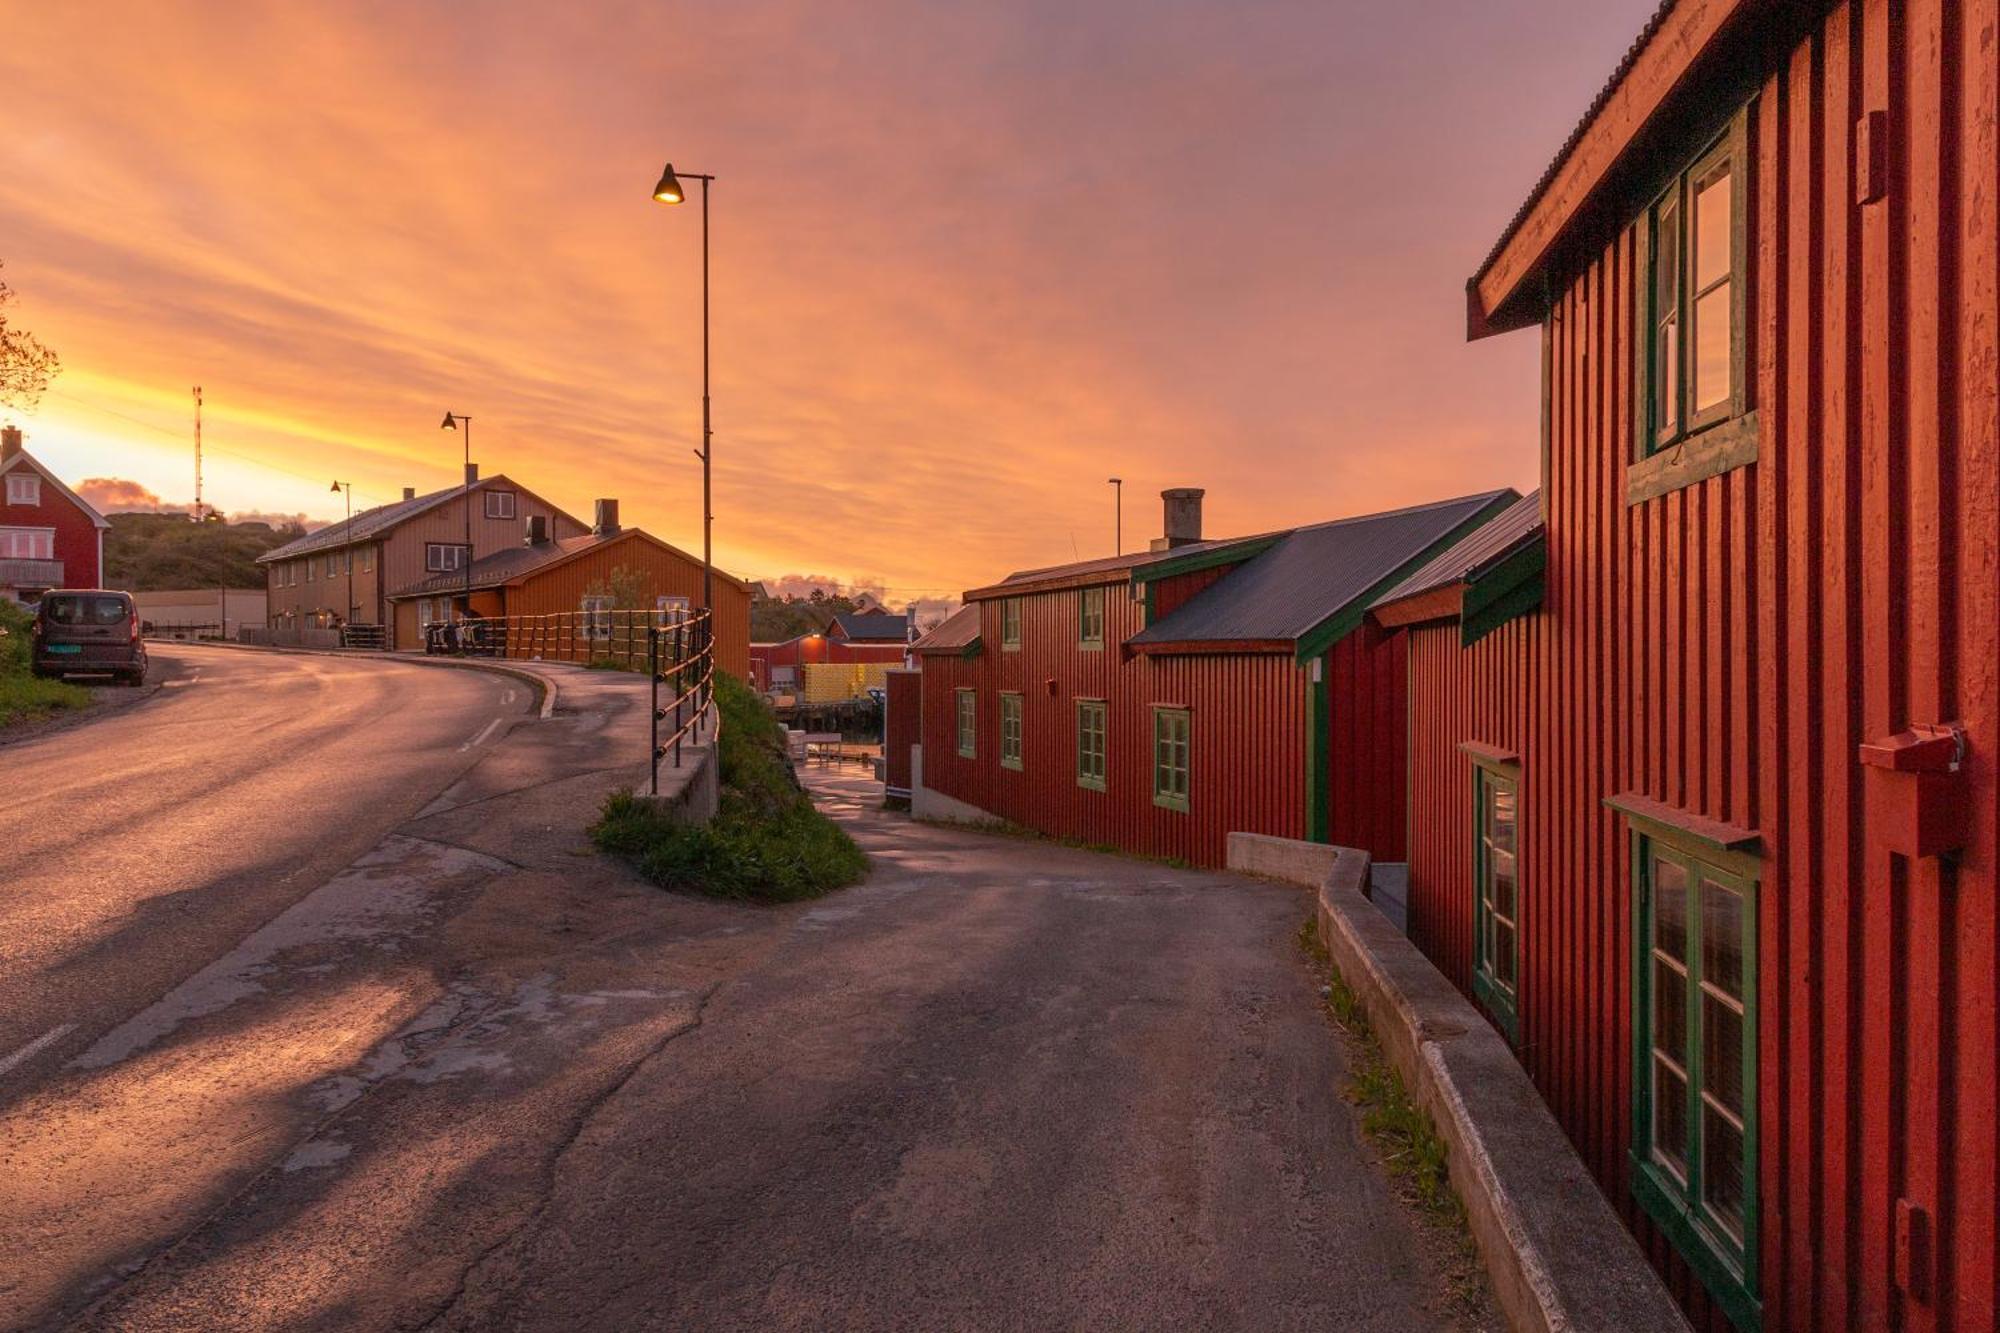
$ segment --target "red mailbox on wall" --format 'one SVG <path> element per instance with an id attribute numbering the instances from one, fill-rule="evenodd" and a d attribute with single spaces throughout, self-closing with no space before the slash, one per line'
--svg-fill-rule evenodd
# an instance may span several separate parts
<path id="1" fill-rule="evenodd" d="M 1965 732 L 1950 725 L 1917 725 L 1894 735 L 1859 746 L 1858 760 L 1864 765 L 1867 814 L 1870 824 L 1890 849 L 1911 858 L 1945 855 L 1965 845 L 1969 819 L 1968 781 L 1963 769 L 1966 754 Z"/>

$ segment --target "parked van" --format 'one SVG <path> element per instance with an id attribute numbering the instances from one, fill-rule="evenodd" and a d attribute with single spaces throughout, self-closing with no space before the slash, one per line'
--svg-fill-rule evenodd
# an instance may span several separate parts
<path id="1" fill-rule="evenodd" d="M 53 677 L 88 673 L 109 674 L 118 682 L 135 686 L 143 684 L 148 662 L 136 606 L 130 594 L 121 591 L 64 589 L 46 592 L 38 605 L 32 632 L 30 662 L 36 676 Z"/>

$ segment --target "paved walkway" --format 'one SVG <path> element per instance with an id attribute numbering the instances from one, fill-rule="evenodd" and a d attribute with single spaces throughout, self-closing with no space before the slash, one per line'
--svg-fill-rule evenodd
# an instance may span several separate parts
<path id="1" fill-rule="evenodd" d="M 1292 939 L 1306 902 L 1286 887 L 910 822 L 875 810 L 875 784 L 815 772 L 814 786 L 876 858 L 867 883 L 821 902 L 769 911 L 641 887 L 578 843 L 602 775 L 524 785 L 503 749 L 400 832 L 410 855 L 471 858 L 461 876 L 413 877 L 398 865 L 358 864 L 241 946 L 153 1045 L 71 1065 L 0 1119 L 1 1161 L 71 1145 L 79 1173 L 128 1125 L 118 1098 L 157 1097 L 191 1145 L 219 1135 L 227 1150 L 179 1156 L 167 1137 L 154 1167 L 99 1184 L 38 1221 L 39 1238 L 0 1247 L 0 1303 L 24 1276 L 45 1283 L 52 1238 L 69 1237 L 62 1289 L 28 1324 L 103 1329 L 1361 1329 L 1450 1329 L 1444 1283 L 1338 1095 L 1346 1073 Z M 107 1228 L 106 1190 L 125 1203 L 125 1230 Z"/>

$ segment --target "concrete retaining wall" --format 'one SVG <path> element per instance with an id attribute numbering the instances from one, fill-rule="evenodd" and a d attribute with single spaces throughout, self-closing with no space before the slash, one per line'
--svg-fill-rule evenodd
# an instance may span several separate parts
<path id="1" fill-rule="evenodd" d="M 971 804 L 926 787 L 923 781 L 922 745 L 911 745 L 911 784 L 910 809 L 913 817 L 948 822 L 979 824 L 1001 822 L 997 816 Z"/>
<path id="2" fill-rule="evenodd" d="M 1365 896 L 1370 868 L 1367 853 L 1280 839 L 1232 832 L 1229 839 L 1229 868 L 1302 884 L 1316 891 L 1320 934 L 1344 980 L 1354 989 L 1388 1057 L 1447 1145 L 1450 1173 L 1503 1310 L 1513 1328 L 1528 1333 L 1631 1333 L 1688 1329 L 1682 1313 L 1572 1148 L 1505 1040 Z"/>

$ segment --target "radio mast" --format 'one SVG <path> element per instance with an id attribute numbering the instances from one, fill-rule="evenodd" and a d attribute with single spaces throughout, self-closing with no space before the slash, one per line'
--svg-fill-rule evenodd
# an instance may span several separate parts
<path id="1" fill-rule="evenodd" d="M 198 523 L 202 521 L 203 513 L 202 490 L 203 484 L 202 477 L 201 438 L 202 390 L 200 386 L 193 386 L 192 391 L 194 406 L 194 444 L 195 482 L 194 521 Z"/>

